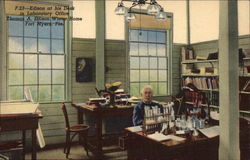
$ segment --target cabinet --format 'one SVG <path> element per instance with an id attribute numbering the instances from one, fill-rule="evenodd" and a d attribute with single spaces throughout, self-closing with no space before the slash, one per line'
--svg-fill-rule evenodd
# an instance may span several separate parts
<path id="1" fill-rule="evenodd" d="M 219 86 L 218 59 L 206 60 L 205 57 L 201 57 L 201 60 L 191 59 L 186 59 L 186 54 L 191 52 L 182 48 L 181 53 L 182 57 L 181 66 L 182 69 L 181 74 L 181 85 L 182 89 L 189 83 L 194 84 L 200 91 L 204 92 L 205 96 L 206 96 L 207 104 L 201 104 L 205 106 L 209 104 L 210 108 L 213 108 L 213 110 L 219 110 Z M 243 115 L 247 114 L 249 117 L 250 113 L 250 58 L 243 58 L 239 66 L 239 104 L 240 114 Z M 189 102 L 183 102 L 189 105 L 193 105 Z"/>

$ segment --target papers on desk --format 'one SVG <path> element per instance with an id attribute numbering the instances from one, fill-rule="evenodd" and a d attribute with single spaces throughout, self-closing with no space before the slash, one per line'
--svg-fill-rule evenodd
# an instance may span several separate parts
<path id="1" fill-rule="evenodd" d="M 156 133 L 148 135 L 148 137 L 157 141 L 173 140 L 178 141 L 182 141 L 186 139 L 184 138 L 172 135 L 164 135 L 160 133 Z"/>
<path id="2" fill-rule="evenodd" d="M 215 111 L 211 111 L 210 113 L 210 117 L 215 120 L 219 120 L 219 113 Z"/>
<path id="3" fill-rule="evenodd" d="M 25 102 L 19 103 L 2 103 L 0 102 L 1 103 L 0 106 L 0 114 L 14 114 L 31 113 L 35 113 L 37 109 L 39 104 L 37 103 L 26 102 L 25 104 Z"/>
<path id="4" fill-rule="evenodd" d="M 207 137 L 210 138 L 215 137 L 219 135 L 219 126 L 212 126 L 212 127 L 201 129 L 198 130 Z"/>
<path id="5" fill-rule="evenodd" d="M 132 127 L 128 127 L 127 129 L 132 132 L 138 132 L 142 131 L 142 126 L 134 126 Z"/>

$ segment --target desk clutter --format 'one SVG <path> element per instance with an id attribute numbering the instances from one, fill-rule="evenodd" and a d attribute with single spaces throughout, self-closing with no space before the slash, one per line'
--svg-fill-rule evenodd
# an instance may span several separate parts
<path id="1" fill-rule="evenodd" d="M 194 108 L 185 114 L 181 115 L 176 115 L 173 106 L 174 108 L 174 103 L 172 102 L 164 105 L 163 106 L 163 112 L 161 112 L 160 108 L 156 106 L 151 108 L 149 106 L 145 106 L 144 111 L 144 118 L 142 127 L 142 131 L 144 135 L 149 135 L 157 133 L 164 135 L 174 134 L 175 135 L 198 136 L 198 129 L 202 129 L 205 128 L 205 125 L 208 119 L 205 117 L 200 116 L 202 111 L 200 107 Z"/>
<path id="2" fill-rule="evenodd" d="M 136 97 L 132 97 L 122 89 L 119 89 L 122 83 L 118 81 L 111 84 L 105 84 L 105 86 L 104 90 L 98 90 L 96 87 L 95 90 L 99 97 L 97 98 L 89 98 L 89 101 L 86 102 L 87 105 L 94 105 L 99 107 L 103 107 L 110 106 L 117 107 L 117 105 L 124 105 L 137 104 L 138 101 L 141 100 Z"/>

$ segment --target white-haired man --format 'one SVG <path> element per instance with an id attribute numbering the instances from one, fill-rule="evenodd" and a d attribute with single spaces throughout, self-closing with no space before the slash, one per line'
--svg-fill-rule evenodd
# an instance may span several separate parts
<path id="1" fill-rule="evenodd" d="M 135 107 L 133 111 L 133 116 L 132 118 L 134 126 L 142 125 L 144 117 L 144 107 L 147 106 L 151 108 L 154 107 L 159 107 L 161 111 L 162 112 L 163 112 L 163 108 L 160 104 L 153 102 L 152 103 L 153 92 L 152 88 L 149 86 L 145 86 L 141 91 L 141 93 L 142 101 L 138 103 Z"/>

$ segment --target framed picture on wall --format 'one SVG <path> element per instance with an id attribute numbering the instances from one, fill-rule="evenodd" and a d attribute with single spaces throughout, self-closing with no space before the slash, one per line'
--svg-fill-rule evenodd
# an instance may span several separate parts
<path id="1" fill-rule="evenodd" d="M 93 69 L 92 65 L 93 67 L 93 62 L 92 58 L 87 58 L 79 57 L 77 58 L 76 59 L 76 82 L 91 82 L 92 80 Z"/>

